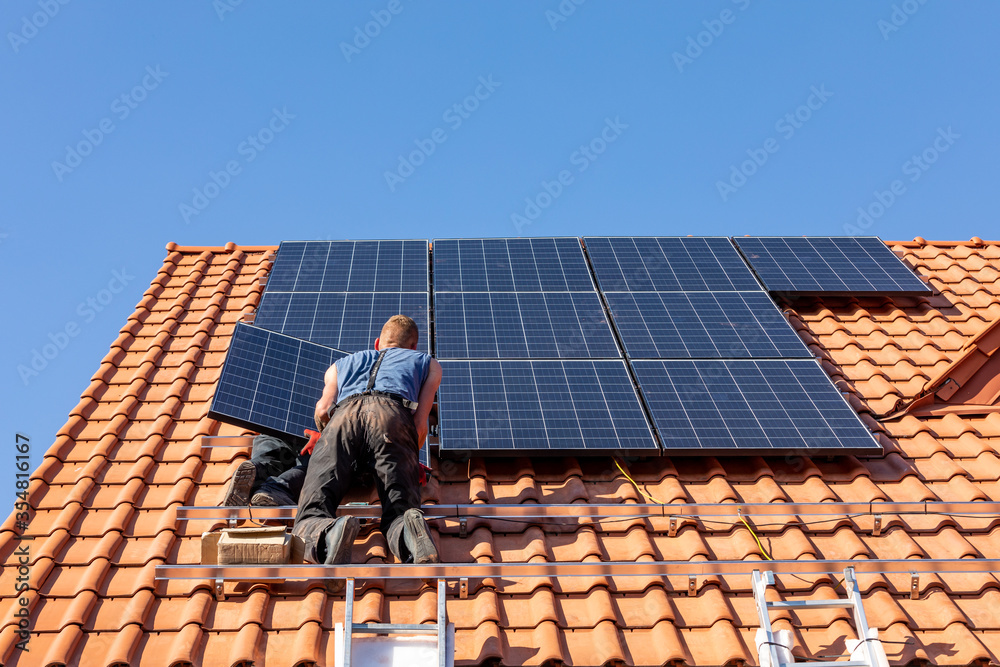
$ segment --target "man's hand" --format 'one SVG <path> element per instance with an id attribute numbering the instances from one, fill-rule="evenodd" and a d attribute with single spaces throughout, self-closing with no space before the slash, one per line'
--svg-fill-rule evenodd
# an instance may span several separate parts
<path id="1" fill-rule="evenodd" d="M 423 446 L 428 433 L 428 419 L 434 400 L 435 395 L 442 379 L 442 367 L 436 359 L 431 359 L 428 375 L 421 388 L 418 401 L 418 408 L 413 417 L 418 437 L 418 448 Z"/>

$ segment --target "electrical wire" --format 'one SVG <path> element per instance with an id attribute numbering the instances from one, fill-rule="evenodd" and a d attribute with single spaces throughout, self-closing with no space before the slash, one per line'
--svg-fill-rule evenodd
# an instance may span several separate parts
<path id="1" fill-rule="evenodd" d="M 649 500 L 659 505 L 665 504 L 644 491 L 632 477 L 628 473 L 616 457 L 615 462 L 617 467 L 622 473 L 635 487 L 637 491 Z M 764 547 L 761 541 L 754 530 L 742 515 L 740 515 L 740 520 L 750 532 L 758 546 L 762 556 L 767 560 L 773 560 Z"/>
<path id="2" fill-rule="evenodd" d="M 626 471 L 616 457 L 615 462 L 617 467 L 623 474 L 635 487 L 638 492 L 648 500 L 659 505 L 663 505 L 666 504 L 645 492 Z"/>
<path id="3" fill-rule="evenodd" d="M 766 560 L 773 560 L 767 552 L 761 542 L 754 530 L 742 515 L 740 515 L 740 519 L 742 522 L 750 532 L 757 544 L 759 548 L 761 553 Z"/>

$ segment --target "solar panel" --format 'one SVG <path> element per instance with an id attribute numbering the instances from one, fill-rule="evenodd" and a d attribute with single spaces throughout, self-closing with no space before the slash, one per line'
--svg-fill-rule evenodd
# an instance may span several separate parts
<path id="1" fill-rule="evenodd" d="M 434 292 L 518 292 L 593 291 L 594 285 L 579 240 L 575 238 L 518 238 L 514 239 L 482 239 L 434 240 L 432 244 L 434 263 Z"/>
<path id="2" fill-rule="evenodd" d="M 294 441 L 303 441 L 303 429 L 315 429 L 314 411 L 323 389 L 325 372 L 335 360 L 348 355 L 341 351 L 242 323 L 237 322 L 209 413 L 210 418 Z"/>
<path id="3" fill-rule="evenodd" d="M 631 362 L 665 450 L 685 450 L 703 453 L 770 453 L 792 451 L 814 454 L 878 453 L 881 448 L 850 406 L 845 401 L 818 364 L 808 360 L 748 360 L 646 361 Z"/>
<path id="4" fill-rule="evenodd" d="M 439 423 L 441 450 L 507 454 L 515 452 L 534 451 L 552 454 L 618 451 L 648 452 L 658 449 L 622 360 L 472 360 L 468 361 L 442 360 L 443 378 L 439 393 Z"/>
<path id="5" fill-rule="evenodd" d="M 354 352 L 371 348 L 384 323 L 394 314 L 405 314 L 414 319 L 419 329 L 418 350 L 429 351 L 427 291 L 420 293 L 362 292 L 355 293 L 273 292 L 265 290 L 254 320 L 256 326 L 349 352 Z"/>
<path id="6" fill-rule="evenodd" d="M 605 292 L 606 299 L 629 358 L 812 358 L 811 353 L 765 292 Z"/>
<path id="7" fill-rule="evenodd" d="M 648 291 L 759 291 L 763 289 L 727 237 L 586 237 L 584 242 L 601 290 L 605 292 Z"/>
<path id="8" fill-rule="evenodd" d="M 621 358 L 598 294 L 592 292 L 556 292 L 440 293 L 435 298 L 435 349 L 438 357 L 456 359 L 485 358 Z"/>
<path id="9" fill-rule="evenodd" d="M 738 246 L 769 291 L 794 294 L 828 294 L 832 295 L 873 294 L 930 295 L 934 291 L 921 280 L 877 237 L 749 237 L 735 239 Z"/>
<path id="10" fill-rule="evenodd" d="M 383 240 L 379 241 L 286 241 L 281 244 L 268 277 L 265 292 L 427 292 L 429 259 L 427 240 Z"/>

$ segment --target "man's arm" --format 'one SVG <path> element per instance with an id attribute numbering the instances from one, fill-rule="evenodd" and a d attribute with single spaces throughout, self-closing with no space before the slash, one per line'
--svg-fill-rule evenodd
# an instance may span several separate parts
<path id="1" fill-rule="evenodd" d="M 421 388 L 418 399 L 418 408 L 413 417 L 418 436 L 418 447 L 423 447 L 428 431 L 428 420 L 435 396 L 442 379 L 442 367 L 436 359 L 431 359 L 428 375 Z"/>
<path id="2" fill-rule="evenodd" d="M 337 370 L 335 364 L 329 367 L 324 376 L 324 388 L 323 393 L 316 405 L 315 414 L 315 421 L 320 430 L 324 429 L 329 420 L 329 409 L 336 403 L 338 390 L 337 385 Z"/>

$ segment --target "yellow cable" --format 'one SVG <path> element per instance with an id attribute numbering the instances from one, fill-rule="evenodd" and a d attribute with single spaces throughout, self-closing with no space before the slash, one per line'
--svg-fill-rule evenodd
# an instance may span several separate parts
<path id="1" fill-rule="evenodd" d="M 757 544 L 762 554 L 766 560 L 773 560 L 764 548 L 760 540 L 750 525 L 742 515 L 740 515 L 740 519 L 750 532 Z"/>
<path id="2" fill-rule="evenodd" d="M 617 459 L 615 459 L 616 466 L 635 487 L 638 492 L 648 500 L 656 504 L 664 505 L 665 504 L 645 492 L 625 470 L 621 465 Z"/>
<path id="3" fill-rule="evenodd" d="M 615 460 L 616 465 L 622 473 L 635 487 L 638 492 L 648 500 L 656 504 L 664 505 L 664 503 L 644 491 L 622 466 L 616 458 Z M 763 546 L 760 540 L 746 519 L 741 514 L 740 519 L 750 532 L 757 544 L 761 553 L 766 560 L 773 560 Z"/>

